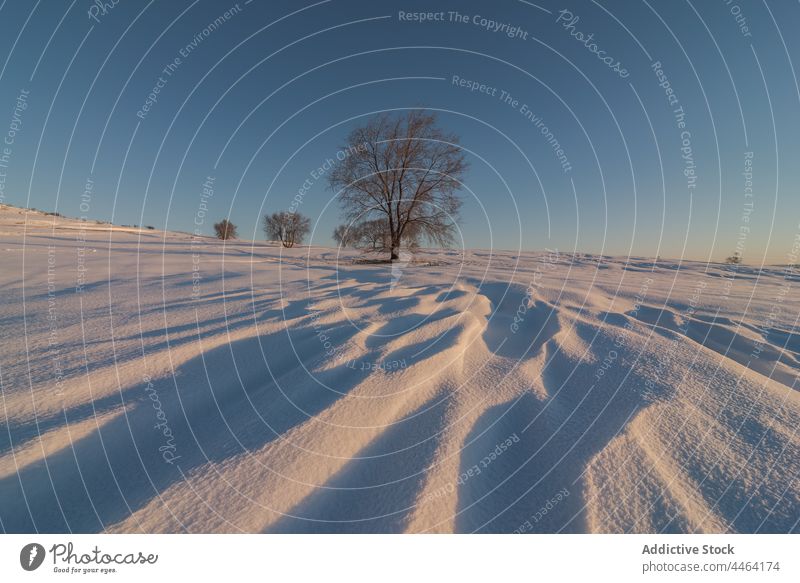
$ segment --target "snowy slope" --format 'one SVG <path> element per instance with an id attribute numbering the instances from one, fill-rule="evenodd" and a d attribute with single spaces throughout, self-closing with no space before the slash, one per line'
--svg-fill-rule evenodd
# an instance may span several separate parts
<path id="1" fill-rule="evenodd" d="M 797 275 L 779 266 L 734 268 L 690 262 L 497 251 L 423 251 L 406 266 L 358 264 L 356 252 L 313 247 L 286 250 L 265 242 L 193 240 L 190 235 L 89 223 L 0 206 L 0 323 L 3 339 L 0 349 L 0 527 L 7 532 L 219 532 L 786 532 L 799 530 L 800 333 L 794 330 L 800 310 Z"/>

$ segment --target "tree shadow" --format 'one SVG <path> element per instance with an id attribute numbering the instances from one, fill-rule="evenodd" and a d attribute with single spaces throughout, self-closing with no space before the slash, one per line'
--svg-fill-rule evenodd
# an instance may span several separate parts
<path id="1" fill-rule="evenodd" d="M 177 368 L 175 375 L 125 391 L 124 398 L 131 408 L 128 413 L 110 421 L 82 439 L 0 481 L 0 522 L 6 532 L 98 532 L 130 515 L 198 467 L 258 449 L 333 404 L 362 380 L 365 375 L 341 365 L 309 377 L 292 352 L 286 350 L 288 335 L 285 330 L 267 336 L 244 339 L 206 352 Z M 293 338 L 309 369 L 326 357 L 314 329 L 303 329 L 301 339 Z M 355 332 L 349 325 L 326 331 L 335 342 L 344 342 Z M 86 413 L 83 406 L 63 412 L 66 423 Z M 275 355 L 292 357 L 276 361 Z M 333 390 L 324 386 L 324 382 L 333 383 Z"/>
<path id="2" fill-rule="evenodd" d="M 535 356 L 546 342 L 560 330 L 560 324 L 555 307 L 545 302 L 532 299 L 521 286 L 504 283 L 482 283 L 479 291 L 491 301 L 492 309 L 483 338 L 488 348 L 495 354 L 516 360 Z"/>
<path id="3" fill-rule="evenodd" d="M 622 381 L 627 368 L 617 367 L 595 382 L 593 374 L 597 366 L 566 355 L 553 340 L 545 345 L 547 363 L 542 375 L 542 381 L 550 397 L 542 401 L 528 391 L 518 398 L 487 410 L 481 417 L 465 441 L 461 462 L 461 476 L 468 475 L 459 490 L 457 532 L 586 532 L 582 481 L 583 472 L 595 454 L 602 450 L 630 421 L 639 410 L 652 402 L 652 395 L 640 391 L 641 379 L 632 378 Z M 595 343 L 598 354 L 613 347 L 613 342 L 605 336 L 597 336 Z"/>
<path id="4" fill-rule="evenodd" d="M 445 428 L 446 401 L 441 400 L 433 405 L 427 403 L 406 418 L 390 426 L 345 466 L 323 486 L 318 488 L 267 531 L 273 533 L 398 533 L 404 531 L 416 498 L 422 487 L 426 470 L 432 462 L 442 432 Z"/>

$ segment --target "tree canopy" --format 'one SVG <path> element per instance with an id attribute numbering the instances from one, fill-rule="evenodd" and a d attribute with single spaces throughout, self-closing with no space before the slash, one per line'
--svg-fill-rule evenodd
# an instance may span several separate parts
<path id="1" fill-rule="evenodd" d="M 363 223 L 369 220 L 384 220 L 388 237 L 388 247 L 392 260 L 397 259 L 401 245 L 412 233 L 414 241 L 420 238 L 445 246 L 450 245 L 454 240 L 461 202 L 458 192 L 468 165 L 455 135 L 446 133 L 438 127 L 436 117 L 423 110 L 413 110 L 401 115 L 381 114 L 371 119 L 367 124 L 352 131 L 343 150 L 348 155 L 329 173 L 329 185 L 339 196 L 344 215 L 352 223 Z"/>

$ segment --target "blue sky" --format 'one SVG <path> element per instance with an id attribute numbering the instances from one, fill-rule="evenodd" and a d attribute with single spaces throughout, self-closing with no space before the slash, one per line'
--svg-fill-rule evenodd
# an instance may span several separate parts
<path id="1" fill-rule="evenodd" d="M 438 112 L 441 126 L 459 135 L 472 163 L 465 185 L 461 230 L 465 247 L 577 251 L 719 260 L 732 252 L 740 240 L 747 263 L 784 262 L 800 226 L 797 159 L 800 152 L 800 94 L 793 67 L 800 59 L 796 31 L 800 23 L 800 7 L 789 3 L 731 2 L 526 2 L 515 0 L 488 2 L 293 2 L 241 1 L 109 2 L 103 11 L 87 0 L 60 3 L 7 0 L 0 5 L 0 131 L 14 133 L 2 176 L 4 202 L 117 222 L 192 231 L 208 176 L 215 180 L 202 231 L 211 234 L 213 221 L 230 216 L 243 238 L 262 238 L 261 216 L 287 207 L 308 179 L 300 208 L 316 225 L 312 242 L 328 246 L 340 213 L 324 175 L 314 178 L 317 169 L 337 154 L 350 130 L 378 111 L 424 107 Z M 419 11 L 440 14 L 426 23 L 405 20 Z M 486 85 L 485 91 L 470 91 L 459 79 Z M 80 208 L 87 181 L 92 183 L 91 201 Z M 159 92 L 147 112 L 142 110 L 155 87 Z M 552 140 L 564 151 L 559 160 Z"/>

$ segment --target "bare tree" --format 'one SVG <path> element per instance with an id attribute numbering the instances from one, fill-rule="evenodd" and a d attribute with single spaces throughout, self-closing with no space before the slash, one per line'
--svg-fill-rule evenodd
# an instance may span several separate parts
<path id="1" fill-rule="evenodd" d="M 390 252 L 392 239 L 388 219 L 384 218 L 377 218 L 364 221 L 356 225 L 357 238 L 354 245 L 363 249 L 368 249 L 374 251 L 383 251 Z M 401 242 L 402 246 L 412 249 L 419 247 L 419 242 L 416 228 L 412 223 L 406 229 L 401 238 Z"/>
<path id="2" fill-rule="evenodd" d="M 237 227 L 231 222 L 227 219 L 224 219 L 218 223 L 214 223 L 214 228 L 217 238 L 224 240 L 233 239 L 237 238 Z"/>
<path id="3" fill-rule="evenodd" d="M 390 250 L 390 243 L 391 237 L 387 218 L 380 218 L 365 221 L 359 224 L 359 238 L 357 246 L 374 250 L 386 251 Z"/>
<path id="4" fill-rule="evenodd" d="M 346 225 L 342 224 L 337 226 L 334 230 L 333 235 L 334 240 L 340 247 L 357 246 L 361 236 L 360 229 L 361 225 L 355 224 Z"/>
<path id="5" fill-rule="evenodd" d="M 371 218 L 385 220 L 389 239 L 387 246 L 393 260 L 398 259 L 400 246 L 409 232 L 414 231 L 413 239 L 424 238 L 434 243 L 445 246 L 454 242 L 455 224 L 461 204 L 457 191 L 468 166 L 456 136 L 446 133 L 437 127 L 435 116 L 424 111 L 415 110 L 403 115 L 392 116 L 385 114 L 374 117 L 364 126 L 352 131 L 343 150 L 348 154 L 343 161 L 333 169 L 329 176 L 330 187 L 339 194 L 344 214 L 351 221 L 366 221 Z"/>
<path id="6" fill-rule="evenodd" d="M 301 244 L 306 235 L 310 232 L 310 219 L 297 212 L 282 211 L 265 216 L 264 229 L 268 238 L 272 240 L 279 240 L 285 248 L 290 248 L 297 244 Z"/>
<path id="7" fill-rule="evenodd" d="M 737 265 L 741 263 L 741 255 L 737 252 L 732 255 L 728 257 L 725 259 L 725 263 L 728 264 Z"/>

